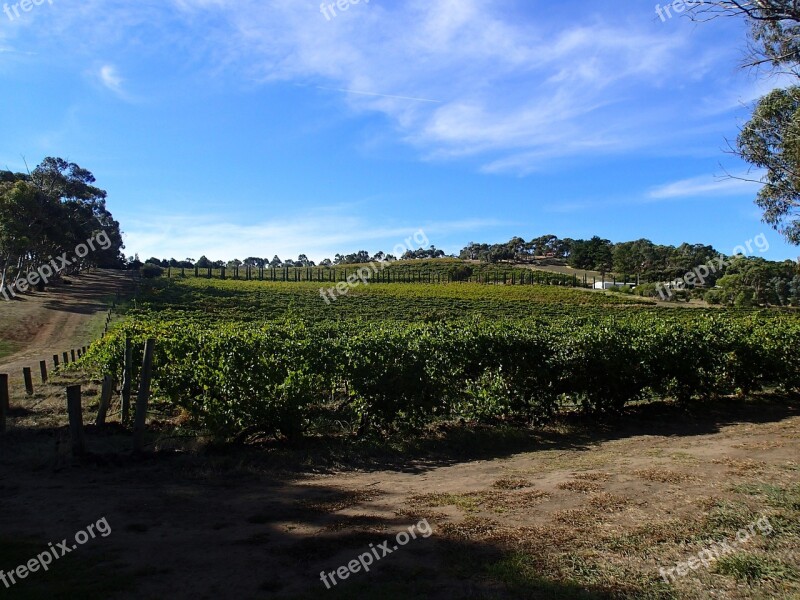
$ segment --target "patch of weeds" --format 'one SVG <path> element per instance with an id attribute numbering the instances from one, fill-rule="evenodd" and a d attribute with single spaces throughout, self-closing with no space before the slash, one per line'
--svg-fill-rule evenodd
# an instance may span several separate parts
<path id="1" fill-rule="evenodd" d="M 485 568 L 489 576 L 505 585 L 514 596 L 520 598 L 554 598 L 570 600 L 605 600 L 609 599 L 632 600 L 674 600 L 678 598 L 675 592 L 663 583 L 655 580 L 644 581 L 639 577 L 615 569 L 607 573 L 603 568 L 584 557 L 573 553 L 565 554 L 554 561 L 525 552 L 515 551 L 505 555 L 498 561 Z"/>
<path id="2" fill-rule="evenodd" d="M 440 526 L 440 534 L 446 536 L 458 539 L 470 540 L 474 541 L 477 538 L 484 538 L 492 534 L 499 528 L 499 524 L 493 520 L 474 516 L 470 516 L 460 523 L 445 523 Z"/>
<path id="3" fill-rule="evenodd" d="M 592 496 L 589 501 L 589 505 L 593 508 L 607 512 L 619 512 L 629 503 L 628 499 L 605 492 L 601 492 Z"/>
<path id="4" fill-rule="evenodd" d="M 577 473 L 573 474 L 573 478 L 580 481 L 603 482 L 607 482 L 611 477 L 611 473 L 595 472 L 588 472 L 584 473 Z"/>
<path id="5" fill-rule="evenodd" d="M 2 359 L 13 354 L 20 346 L 20 344 L 12 342 L 5 340 L 0 340 L 0 359 Z"/>
<path id="6" fill-rule="evenodd" d="M 769 516 L 769 522 L 773 528 L 773 532 L 770 537 L 791 536 L 800 537 L 800 521 L 796 518 L 787 516 L 783 514 Z"/>
<path id="7" fill-rule="evenodd" d="M 582 556 L 575 554 L 568 554 L 561 557 L 564 564 L 564 570 L 583 581 L 591 583 L 597 583 L 603 580 L 602 571 L 595 563 L 590 562 Z"/>
<path id="8" fill-rule="evenodd" d="M 661 468 L 652 467 L 652 468 L 638 470 L 634 472 L 635 475 L 643 479 L 651 482 L 676 484 L 696 479 L 694 477 L 688 474 Z"/>
<path id="9" fill-rule="evenodd" d="M 503 478 L 494 482 L 492 487 L 496 489 L 505 490 L 516 490 L 525 488 L 531 485 L 527 480 L 520 478 Z"/>
<path id="10" fill-rule="evenodd" d="M 657 523 L 648 523 L 639 527 L 627 536 L 633 541 L 640 540 L 644 543 L 646 547 L 665 544 L 682 544 L 689 543 L 694 537 L 694 533 L 698 526 L 697 522 L 675 519 L 670 520 Z"/>
<path id="11" fill-rule="evenodd" d="M 672 460 L 679 463 L 683 464 L 692 465 L 699 463 L 700 461 L 696 456 L 690 453 L 686 452 L 672 452 L 668 457 Z"/>
<path id="12" fill-rule="evenodd" d="M 558 484 L 558 489 L 572 491 L 586 494 L 594 492 L 598 492 L 603 488 L 595 482 L 583 481 L 572 480 L 574 481 L 569 481 Z"/>
<path id="13" fill-rule="evenodd" d="M 605 537 L 598 544 L 598 549 L 606 550 L 625 555 L 646 556 L 646 550 L 650 547 L 648 539 L 644 535 L 633 533 Z"/>
<path id="14" fill-rule="evenodd" d="M 568 526 L 553 524 L 511 528 L 493 533 L 491 540 L 504 543 L 508 547 L 533 551 L 538 551 L 545 547 L 552 552 L 557 550 L 566 551 L 581 547 L 590 542 L 584 532 Z"/>
<path id="15" fill-rule="evenodd" d="M 337 518 L 324 526 L 322 530 L 328 532 L 350 531 L 359 532 L 365 532 L 369 531 L 375 535 L 379 535 L 387 531 L 388 527 L 380 516 L 364 514 L 365 515 L 356 515 Z"/>
<path id="16" fill-rule="evenodd" d="M 512 552 L 496 562 L 488 566 L 486 570 L 488 575 L 508 587 L 512 592 L 521 597 L 531 597 L 558 598 L 568 600 L 599 600 L 605 597 L 601 594 L 585 590 L 583 586 L 573 582 L 556 580 L 542 575 L 549 570 L 541 562 L 529 554 L 521 552 Z"/>
<path id="17" fill-rule="evenodd" d="M 596 520 L 594 513 L 585 509 L 568 509 L 554 513 L 553 517 L 556 522 L 573 527 L 580 527 L 585 526 Z"/>
<path id="18" fill-rule="evenodd" d="M 774 449 L 783 447 L 785 445 L 781 442 L 773 441 L 765 441 L 761 442 L 746 442 L 738 444 L 731 446 L 736 449 L 753 450 L 758 450 L 762 451 Z"/>
<path id="19" fill-rule="evenodd" d="M 360 490 L 356 491 L 346 490 L 335 490 L 327 497 L 305 501 L 301 503 L 303 507 L 316 512 L 325 513 L 337 512 L 357 505 L 361 503 L 373 500 L 384 495 L 385 493 L 379 490 L 373 489 L 371 490 Z"/>
<path id="20" fill-rule="evenodd" d="M 767 504 L 774 508 L 800 511 L 800 485 L 795 485 L 788 488 L 784 488 L 773 484 L 761 483 L 756 483 L 752 484 L 746 484 L 736 485 L 732 487 L 732 491 L 751 496 L 762 496 Z"/>
<path id="21" fill-rule="evenodd" d="M 454 506 L 468 513 L 479 512 L 481 503 L 479 495 L 473 494 L 458 494 L 443 493 L 439 494 L 431 494 L 415 496 L 410 499 L 413 504 L 430 508 L 449 506 Z"/>
<path id="22" fill-rule="evenodd" d="M 507 510 L 520 510 L 527 509 L 542 502 L 550 497 L 547 493 L 540 490 L 527 491 L 505 494 L 498 500 L 499 506 Z"/>
<path id="23" fill-rule="evenodd" d="M 757 473 L 762 473 L 767 467 L 766 463 L 762 461 L 755 461 L 751 459 L 735 459 L 728 457 L 723 457 L 725 458 L 712 460 L 713 464 L 724 465 L 728 467 L 727 474 L 738 475 L 745 475 Z"/>
<path id="24" fill-rule="evenodd" d="M 752 523 L 757 517 L 748 506 L 740 502 L 719 501 L 711 509 L 708 515 L 706 516 L 702 525 L 700 535 L 725 536 Z"/>
<path id="25" fill-rule="evenodd" d="M 745 552 L 740 552 L 732 555 L 721 557 L 714 566 L 714 572 L 723 575 L 731 576 L 738 580 L 752 583 L 764 580 L 783 581 L 798 581 L 798 574 L 796 569 L 778 560 L 768 557 Z"/>

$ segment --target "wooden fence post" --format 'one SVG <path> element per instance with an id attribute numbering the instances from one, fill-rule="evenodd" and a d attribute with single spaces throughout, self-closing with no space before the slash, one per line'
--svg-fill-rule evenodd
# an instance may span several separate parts
<path id="1" fill-rule="evenodd" d="M 31 369 L 28 367 L 23 368 L 23 373 L 25 384 L 26 392 L 29 396 L 34 394 Z"/>
<path id="2" fill-rule="evenodd" d="M 71 352 L 71 360 L 73 363 L 76 362 L 76 354 L 74 349 L 72 349 Z"/>
<path id="3" fill-rule="evenodd" d="M 144 445 L 144 437 L 152 374 L 152 367 L 155 344 L 155 339 L 150 339 L 146 340 L 139 387 L 137 395 L 133 434 L 133 450 L 136 454 L 141 453 Z"/>
<path id="4" fill-rule="evenodd" d="M 69 356 L 67 352 L 63 352 L 62 354 L 63 364 L 66 366 L 69 362 Z"/>
<path id="5" fill-rule="evenodd" d="M 59 365 L 59 358 L 57 354 L 54 354 L 53 357 L 54 369 L 58 369 Z"/>
<path id="6" fill-rule="evenodd" d="M 45 360 L 41 360 L 43 361 L 40 361 L 40 369 L 41 379 L 43 384 L 46 384 L 48 380 L 47 366 L 47 362 Z"/>
<path id="7" fill-rule="evenodd" d="M 113 387 L 113 380 L 110 375 L 106 375 L 103 380 L 102 388 L 98 412 L 96 419 L 96 426 L 101 429 L 105 424 L 106 418 L 112 395 Z"/>
<path id="8" fill-rule="evenodd" d="M 6 418 L 10 408 L 9 393 L 8 384 L 9 378 L 7 374 L 0 374 L 0 433 L 4 433 L 6 428 Z"/>
<path id="9" fill-rule="evenodd" d="M 68 414 L 69 418 L 69 425 L 73 456 L 82 456 L 85 452 L 85 442 L 82 417 L 81 396 L 81 385 L 74 385 L 66 388 Z"/>
<path id="10" fill-rule="evenodd" d="M 121 408 L 121 420 L 124 426 L 129 419 L 132 382 L 132 344 L 130 336 L 126 336 L 125 343 L 125 349 L 123 373 Z"/>

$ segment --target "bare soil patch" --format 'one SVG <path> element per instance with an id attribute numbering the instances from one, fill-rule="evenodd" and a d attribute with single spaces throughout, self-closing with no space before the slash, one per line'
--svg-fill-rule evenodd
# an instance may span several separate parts
<path id="1" fill-rule="evenodd" d="M 27 400 L 17 393 L 12 430 L 0 447 L 0 535 L 7 544 L 25 542 L 44 547 L 105 516 L 113 529 L 112 535 L 81 547 L 74 567 L 107 583 L 97 566 L 113 556 L 114 573 L 125 589 L 102 588 L 113 598 L 316 598 L 323 594 L 344 598 L 367 598 L 379 593 L 386 598 L 797 598 L 800 479 L 797 445 L 800 434 L 800 408 L 795 400 L 772 398 L 679 408 L 670 405 L 640 406 L 621 422 L 601 424 L 568 419 L 537 431 L 504 432 L 459 428 L 425 432 L 430 441 L 396 453 L 348 446 L 336 449 L 310 440 L 299 446 L 276 443 L 259 448 L 230 448 L 174 443 L 172 431 L 154 422 L 149 457 L 137 461 L 123 454 L 131 435 L 115 425 L 102 434 L 89 427 L 89 443 L 96 456 L 79 462 L 69 457 L 56 383 L 39 398 Z M 668 568 L 699 553 L 711 539 L 726 539 L 762 515 L 770 518 L 776 532 L 753 538 L 733 563 L 694 571 L 667 585 L 657 569 Z M 435 533 L 412 541 L 378 561 L 368 573 L 358 572 L 328 591 L 320 578 L 422 520 L 427 519 Z M 87 422 L 92 418 L 97 389 L 89 388 Z M 1 556 L 5 570 L 16 567 L 16 557 Z M 30 577 L 50 591 L 57 583 Z M 745 572 L 757 573 L 754 580 L 738 577 Z"/>
<path id="2" fill-rule="evenodd" d="M 53 355 L 89 344 L 102 334 L 103 316 L 110 307 L 118 292 L 124 297 L 133 292 L 134 282 L 131 274 L 123 271 L 105 270 L 94 270 L 79 275 L 66 277 L 64 281 L 54 282 L 43 292 L 32 292 L 8 301 L 0 300 L 0 352 L 0 372 L 16 373 L 24 367 L 37 367 L 40 360 L 51 360 Z"/>

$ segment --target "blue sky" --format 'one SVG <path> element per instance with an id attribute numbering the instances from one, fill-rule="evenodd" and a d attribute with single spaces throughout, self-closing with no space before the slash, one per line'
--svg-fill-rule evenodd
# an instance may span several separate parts
<path id="1" fill-rule="evenodd" d="M 434 245 L 454 253 L 471 241 L 501 242 L 518 235 L 527 239 L 547 233 L 576 238 L 598 235 L 617 241 L 646 237 L 657 243 L 703 242 L 727 252 L 764 232 L 770 241 L 769 259 L 797 258 L 800 253 L 762 222 L 753 200 L 759 186 L 725 178 L 725 173 L 745 174 L 748 167 L 726 152 L 755 99 L 782 82 L 741 68 L 746 43 L 743 24 L 731 19 L 697 25 L 682 17 L 660 20 L 652 2 L 625 0 L 362 0 L 325 17 L 317 0 L 144 0 L 136 2 L 46 0 L 0 15 L 0 165 L 17 171 L 50 155 L 65 157 L 94 172 L 126 234 L 126 254 L 182 258 L 296 257 L 301 251 L 318 260 L 345 251 L 390 249 L 421 227 Z"/>

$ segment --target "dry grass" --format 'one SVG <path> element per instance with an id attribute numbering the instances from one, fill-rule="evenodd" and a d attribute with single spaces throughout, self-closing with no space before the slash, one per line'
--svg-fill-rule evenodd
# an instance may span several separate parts
<path id="1" fill-rule="evenodd" d="M 606 512 L 619 512 L 629 504 L 630 500 L 626 498 L 605 492 L 601 492 L 590 497 L 589 501 L 589 505 L 593 508 Z"/>
<path id="2" fill-rule="evenodd" d="M 409 500 L 412 506 L 419 506 L 427 508 L 432 508 L 448 506 L 454 506 L 461 509 L 466 512 L 477 512 L 481 505 L 481 495 L 473 493 L 462 494 L 446 493 L 438 493 L 434 494 L 429 494 L 413 496 Z"/>
<path id="3" fill-rule="evenodd" d="M 504 505 L 511 510 L 522 509 L 528 508 L 550 498 L 550 495 L 543 491 L 539 490 L 534 490 L 532 491 L 527 491 L 514 494 L 509 494 L 504 497 Z"/>
<path id="4" fill-rule="evenodd" d="M 565 509 L 567 510 L 558 511 L 553 515 L 553 519 L 558 523 L 574 527 L 582 527 L 595 521 L 596 512 L 585 509 Z"/>
<path id="5" fill-rule="evenodd" d="M 373 489 L 371 490 L 334 490 L 328 497 L 306 500 L 301 503 L 304 508 L 315 512 L 326 513 L 332 513 L 356 506 L 360 504 L 374 500 L 384 495 L 386 493 L 379 490 Z"/>
<path id="6" fill-rule="evenodd" d="M 528 480 L 520 478 L 504 478 L 498 480 L 493 483 L 492 487 L 496 489 L 505 490 L 516 490 L 531 487 L 531 485 Z"/>
<path id="7" fill-rule="evenodd" d="M 409 506 L 404 512 L 411 512 L 411 507 L 436 508 L 446 506 L 453 506 L 468 514 L 473 514 L 486 510 L 499 514 L 528 509 L 551 497 L 546 493 L 540 490 L 522 490 L 506 491 L 493 490 L 483 492 L 430 494 L 410 497 Z"/>
<path id="8" fill-rule="evenodd" d="M 572 475 L 574 479 L 582 481 L 601 482 L 605 482 L 609 481 L 612 476 L 612 473 L 596 472 L 587 472 L 585 473 L 575 473 Z"/>
<path id="9" fill-rule="evenodd" d="M 732 445 L 732 448 L 739 449 L 764 451 L 784 447 L 786 443 L 774 441 L 749 442 L 751 441 Z"/>
<path id="10" fill-rule="evenodd" d="M 600 491 L 603 488 L 598 484 L 587 481 L 573 480 L 574 481 L 561 482 L 557 487 L 561 490 L 565 490 L 587 494 Z"/>
<path id="11" fill-rule="evenodd" d="M 696 480 L 695 477 L 687 473 L 679 472 L 657 467 L 652 467 L 635 471 L 634 472 L 635 475 L 647 481 L 665 484 L 676 484 Z"/>
<path id="12" fill-rule="evenodd" d="M 488 537 L 497 531 L 500 527 L 498 522 L 488 518 L 473 516 L 469 516 L 459 523 L 446 523 L 441 525 L 439 529 L 440 535 L 451 536 L 458 539 L 475 541 L 474 540 Z"/>
<path id="13" fill-rule="evenodd" d="M 768 465 L 763 461 L 758 461 L 750 459 L 736 459 L 729 457 L 712 460 L 713 464 L 722 465 L 729 467 L 727 473 L 733 475 L 738 475 L 742 476 L 747 475 L 762 474 Z"/>

